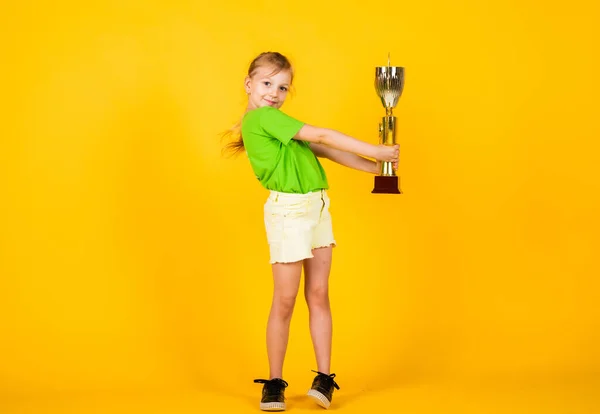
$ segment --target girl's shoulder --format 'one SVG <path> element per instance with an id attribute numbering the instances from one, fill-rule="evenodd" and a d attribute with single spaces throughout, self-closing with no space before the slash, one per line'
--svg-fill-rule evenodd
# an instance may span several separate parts
<path id="1" fill-rule="evenodd" d="M 280 109 L 269 106 L 264 106 L 258 108 L 247 111 L 244 115 L 242 119 L 242 124 L 259 124 L 262 122 L 268 122 L 272 119 L 274 120 L 278 119 L 283 116 L 286 116 Z"/>
<path id="2" fill-rule="evenodd" d="M 263 112 L 264 114 L 264 108 L 266 107 L 259 107 L 261 108 L 250 109 L 252 110 L 247 110 L 244 114 L 242 118 L 242 122 L 244 122 L 251 119 L 255 119 L 261 115 Z"/>
<path id="3" fill-rule="evenodd" d="M 260 107 L 258 108 L 252 109 L 246 112 L 245 116 L 254 115 L 259 115 L 275 111 L 281 111 L 277 108 L 275 108 L 267 105 L 267 106 Z"/>

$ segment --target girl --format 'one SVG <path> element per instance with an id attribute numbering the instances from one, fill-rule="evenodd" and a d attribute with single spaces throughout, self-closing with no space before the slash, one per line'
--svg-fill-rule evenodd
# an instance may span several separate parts
<path id="1" fill-rule="evenodd" d="M 318 157 L 326 158 L 345 166 L 377 175 L 382 161 L 393 162 L 396 169 L 400 146 L 373 145 L 353 138 L 335 130 L 308 125 L 280 111 L 293 81 L 293 69 L 287 58 L 276 51 L 259 54 L 251 63 L 244 84 L 248 99 L 247 109 L 240 124 L 229 132 L 238 134 L 237 138 L 225 147 L 235 152 L 245 150 L 256 177 L 269 194 L 264 207 L 264 219 L 274 282 L 274 291 L 266 332 L 268 358 L 270 370 L 270 379 L 257 379 L 253 382 L 264 384 L 260 408 L 266 411 L 285 411 L 284 391 L 288 385 L 282 374 L 291 320 L 303 267 L 305 275 L 304 295 L 308 305 L 310 317 L 309 325 L 317 364 L 316 376 L 308 393 L 322 407 L 329 408 L 334 388 L 339 389 L 330 370 L 332 339 L 332 319 L 328 294 L 328 283 L 332 258 L 332 249 L 335 245 L 329 208 L 330 201 L 326 191 L 329 187 L 327 177 Z M 378 160 L 372 161 L 362 156 Z"/>

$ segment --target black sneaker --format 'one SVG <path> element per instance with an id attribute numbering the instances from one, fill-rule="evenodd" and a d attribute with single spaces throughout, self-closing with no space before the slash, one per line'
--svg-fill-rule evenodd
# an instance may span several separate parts
<path id="1" fill-rule="evenodd" d="M 264 411 L 281 411 L 285 410 L 285 398 L 284 393 L 288 383 L 282 379 L 278 378 L 275 378 L 270 380 L 262 379 L 255 379 L 254 383 L 263 383 L 262 397 L 260 405 L 260 409 Z"/>
<path id="2" fill-rule="evenodd" d="M 316 372 L 317 374 L 313 381 L 311 389 L 308 391 L 307 395 L 314 399 L 321 407 L 328 409 L 331 404 L 334 387 L 339 390 L 340 389 L 337 383 L 333 379 L 337 374 L 332 374 L 328 375 L 314 370 L 311 372 Z"/>

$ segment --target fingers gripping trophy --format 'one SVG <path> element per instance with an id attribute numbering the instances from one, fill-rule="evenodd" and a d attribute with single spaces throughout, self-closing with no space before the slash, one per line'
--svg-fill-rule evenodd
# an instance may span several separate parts
<path id="1" fill-rule="evenodd" d="M 396 67 L 390 66 L 390 59 L 388 54 L 388 65 L 376 67 L 375 76 L 375 89 L 385 109 L 386 113 L 379 125 L 379 143 L 385 145 L 396 145 L 396 118 L 393 114 L 393 110 L 396 106 L 402 94 L 404 86 L 404 67 Z M 374 179 L 374 187 L 371 193 L 394 194 L 402 194 L 399 183 L 399 178 L 396 174 L 392 162 L 381 162 L 381 169 Z"/>

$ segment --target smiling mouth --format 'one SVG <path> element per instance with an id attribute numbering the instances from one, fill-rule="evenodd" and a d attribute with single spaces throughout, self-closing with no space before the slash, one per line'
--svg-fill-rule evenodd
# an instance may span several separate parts
<path id="1" fill-rule="evenodd" d="M 276 102 L 274 101 L 270 101 L 272 100 L 265 99 L 266 102 L 272 105 L 276 104 Z"/>

